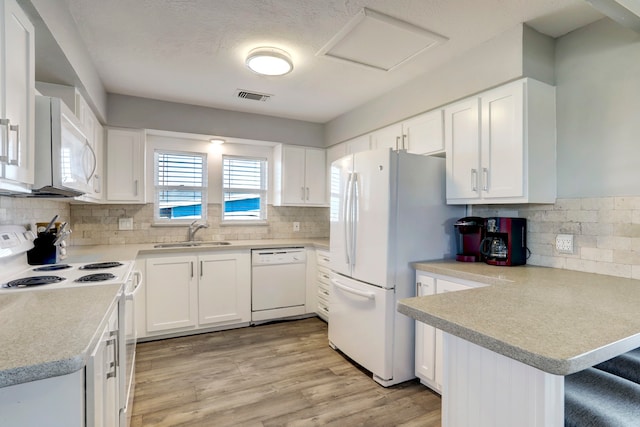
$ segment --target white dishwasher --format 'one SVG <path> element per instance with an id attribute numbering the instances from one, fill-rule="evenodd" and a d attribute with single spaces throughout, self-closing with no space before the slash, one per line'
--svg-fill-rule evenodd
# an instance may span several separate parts
<path id="1" fill-rule="evenodd" d="M 305 314 L 306 290 L 306 253 L 304 247 L 294 247 L 290 248 L 279 248 L 252 250 L 252 321 L 261 321 L 288 317 Z"/>

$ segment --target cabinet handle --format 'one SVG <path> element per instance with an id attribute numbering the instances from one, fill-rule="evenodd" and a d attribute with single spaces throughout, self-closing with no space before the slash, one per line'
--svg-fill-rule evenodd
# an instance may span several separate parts
<path id="1" fill-rule="evenodd" d="M 203 277 L 203 262 L 204 261 L 200 260 L 200 277 Z"/>
<path id="2" fill-rule="evenodd" d="M 301 200 L 303 200 L 304 202 L 305 196 L 305 187 L 301 187 Z"/>
<path id="3" fill-rule="evenodd" d="M 471 169 L 471 183 L 472 191 L 477 192 L 478 190 L 478 174 L 476 169 Z"/>
<path id="4" fill-rule="evenodd" d="M 488 191 L 488 178 L 489 180 L 488 173 L 488 168 L 484 168 L 482 169 L 483 175 L 483 191 Z"/>
<path id="5" fill-rule="evenodd" d="M 194 265 L 193 261 L 190 262 L 191 272 L 191 278 L 195 277 L 194 276 Z"/>
<path id="6" fill-rule="evenodd" d="M 116 330 L 109 333 L 109 337 L 106 341 L 106 346 L 113 346 L 113 361 L 108 366 L 113 369 L 106 374 L 107 379 L 111 378 L 115 378 L 117 375 L 117 369 L 119 365 L 119 361 L 118 336 L 118 331 Z"/>
<path id="7" fill-rule="evenodd" d="M 134 180 L 134 196 L 138 197 L 138 180 L 136 180 L 138 179 Z"/>
<path id="8" fill-rule="evenodd" d="M 405 135 L 404 133 L 402 136 L 402 149 L 408 150 L 408 148 L 405 142 L 405 141 L 407 137 L 406 133 Z"/>
<path id="9" fill-rule="evenodd" d="M 309 187 L 306 187 L 306 199 L 308 202 L 309 198 Z"/>
<path id="10" fill-rule="evenodd" d="M 2 140 L 0 143 L 0 163 L 8 163 L 9 159 L 9 123 L 10 123 L 9 119 L 0 119 L 0 126 L 4 127 L 2 128 Z"/>
<path id="11" fill-rule="evenodd" d="M 19 125 L 9 125 L 9 132 L 14 131 L 16 132 L 16 137 L 14 146 L 14 150 L 10 149 L 10 139 L 7 140 L 8 148 L 8 164 L 14 166 L 19 166 L 19 156 L 20 134 L 20 129 Z M 13 151 L 14 156 L 13 158 L 11 157 L 12 151 Z"/>
<path id="12" fill-rule="evenodd" d="M 400 140 L 400 136 L 396 137 L 396 139 L 395 150 L 398 151 L 399 149 Z"/>

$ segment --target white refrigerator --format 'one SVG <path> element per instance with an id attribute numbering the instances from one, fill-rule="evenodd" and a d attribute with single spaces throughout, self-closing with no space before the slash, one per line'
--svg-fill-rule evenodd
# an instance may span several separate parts
<path id="1" fill-rule="evenodd" d="M 455 255 L 453 222 L 465 214 L 464 206 L 446 206 L 445 201 L 445 159 L 423 156 L 383 149 L 362 152 L 344 157 L 332 163 L 330 175 L 330 246 L 332 275 L 329 306 L 329 342 L 332 347 L 339 350 L 373 374 L 373 379 L 385 387 L 414 378 L 414 321 L 396 311 L 397 300 L 415 296 L 415 274 L 409 263 L 416 261 L 449 258 Z"/>

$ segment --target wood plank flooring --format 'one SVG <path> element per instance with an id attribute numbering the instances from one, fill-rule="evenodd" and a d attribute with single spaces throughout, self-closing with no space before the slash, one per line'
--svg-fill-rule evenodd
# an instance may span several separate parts
<path id="1" fill-rule="evenodd" d="M 305 319 L 138 344 L 135 397 L 133 410 L 132 427 L 151 426 L 261 426 L 378 426 L 433 427 L 440 426 L 440 397 L 415 380 L 387 388 L 380 386 L 363 370 L 329 347 L 326 323 L 316 318 Z"/>

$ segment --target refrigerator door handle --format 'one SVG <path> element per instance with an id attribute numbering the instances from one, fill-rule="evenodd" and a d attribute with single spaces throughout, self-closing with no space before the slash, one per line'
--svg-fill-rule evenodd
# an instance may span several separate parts
<path id="1" fill-rule="evenodd" d="M 345 251 L 345 261 L 350 267 L 351 263 L 351 250 L 350 245 L 351 241 L 350 236 L 350 227 L 351 211 L 350 207 L 351 203 L 351 198 L 352 180 L 353 174 L 349 173 L 345 187 L 344 206 L 343 214 L 344 222 L 344 229 Z"/>
<path id="2" fill-rule="evenodd" d="M 375 300 L 375 294 L 371 292 L 367 292 L 358 290 L 345 285 L 341 283 L 336 279 L 332 279 L 332 283 L 338 288 L 346 292 L 365 298 L 371 300 Z"/>
<path id="3" fill-rule="evenodd" d="M 353 173 L 352 205 L 351 236 L 352 241 L 351 246 L 351 268 L 355 267 L 355 257 L 357 249 L 356 247 L 357 227 L 358 223 L 359 197 L 359 182 L 357 173 Z"/>

